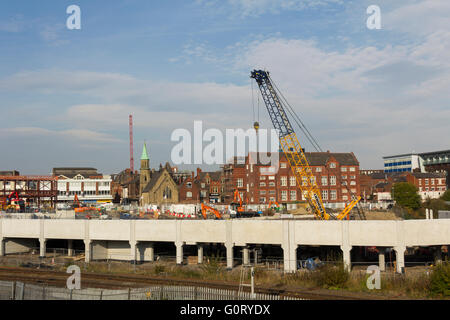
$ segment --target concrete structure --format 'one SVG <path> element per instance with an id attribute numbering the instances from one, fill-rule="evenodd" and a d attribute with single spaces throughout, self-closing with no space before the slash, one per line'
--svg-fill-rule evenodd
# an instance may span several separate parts
<path id="1" fill-rule="evenodd" d="M 233 247 L 243 247 L 246 251 L 248 245 L 257 244 L 279 245 L 283 250 L 285 272 L 294 272 L 297 267 L 297 249 L 300 245 L 339 246 L 343 252 L 344 263 L 349 269 L 351 265 L 350 254 L 353 246 L 374 246 L 395 249 L 397 260 L 397 271 L 401 272 L 404 265 L 404 254 L 407 247 L 418 246 L 440 246 L 450 244 L 450 219 L 391 221 L 324 221 L 268 220 L 194 220 L 190 221 L 180 220 L 49 220 L 45 219 L 24 221 L 23 219 L 0 219 L 0 230 L 1 254 L 8 253 L 8 244 L 11 240 L 20 239 L 22 245 L 31 240 L 39 240 L 41 256 L 45 254 L 46 241 L 53 239 L 82 240 L 85 245 L 85 256 L 86 262 L 96 259 L 114 259 L 132 261 L 154 261 L 153 242 L 170 242 L 176 245 L 176 260 L 179 264 L 183 262 L 183 246 L 188 245 L 198 245 L 199 261 L 203 259 L 202 245 L 208 243 L 222 243 L 226 248 L 227 269 L 233 268 Z M 248 263 L 248 250 L 243 256 Z"/>

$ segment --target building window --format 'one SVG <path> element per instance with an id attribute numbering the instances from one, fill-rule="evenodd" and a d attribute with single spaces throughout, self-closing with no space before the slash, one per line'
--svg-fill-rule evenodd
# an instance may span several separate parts
<path id="1" fill-rule="evenodd" d="M 241 178 L 237 179 L 237 187 L 243 187 L 243 180 L 244 179 Z"/>
<path id="2" fill-rule="evenodd" d="M 307 177 L 303 176 L 302 177 L 302 186 L 306 186 L 307 184 Z"/>
<path id="3" fill-rule="evenodd" d="M 353 193 L 356 193 L 356 189 L 352 188 L 354 189 L 351 189 L 352 194 Z"/>
<path id="4" fill-rule="evenodd" d="M 269 190 L 269 194 L 274 195 L 276 194 L 276 191 L 274 190 Z"/>
<path id="5" fill-rule="evenodd" d="M 350 185 L 356 185 L 356 181 L 352 181 L 351 180 Z"/>
<path id="6" fill-rule="evenodd" d="M 265 180 L 266 178 L 266 176 L 260 176 L 260 180 Z"/>
<path id="7" fill-rule="evenodd" d="M 287 163 L 285 162 L 281 162 L 280 167 L 282 168 L 286 168 L 287 167 Z"/>
<path id="8" fill-rule="evenodd" d="M 205 183 L 201 183 L 201 188 L 205 188 Z"/>
<path id="9" fill-rule="evenodd" d="M 342 193 L 347 193 L 348 192 L 347 189 L 342 189 Z"/>
<path id="10" fill-rule="evenodd" d="M 263 195 L 267 194 L 266 193 L 266 190 L 260 190 L 260 194 Z"/>
<path id="11" fill-rule="evenodd" d="M 287 201 L 287 190 L 282 190 L 281 193 L 281 200 L 283 201 Z"/>
<path id="12" fill-rule="evenodd" d="M 260 186 L 263 187 L 267 186 L 266 185 L 266 183 L 264 182 L 260 182 Z"/>
<path id="13" fill-rule="evenodd" d="M 352 175 L 351 177 L 350 175 L 350 179 L 356 179 L 356 176 Z"/>
<path id="14" fill-rule="evenodd" d="M 343 195 L 342 198 L 344 200 L 348 200 L 348 196 L 347 195 Z"/>
<path id="15" fill-rule="evenodd" d="M 274 202 L 276 201 L 275 198 L 276 197 L 271 197 L 270 196 L 269 201 Z"/>
<path id="16" fill-rule="evenodd" d="M 355 172 L 356 170 L 356 168 L 355 167 L 351 167 L 349 168 L 350 172 Z"/>
<path id="17" fill-rule="evenodd" d="M 295 176 L 291 176 L 289 180 L 290 180 L 290 186 L 296 186 L 296 178 Z"/>
<path id="18" fill-rule="evenodd" d="M 322 199 L 324 200 L 328 200 L 328 190 L 322 190 Z"/>
<path id="19" fill-rule="evenodd" d="M 297 192 L 295 190 L 291 190 L 290 193 L 290 200 L 292 201 L 296 201 L 297 199 Z"/>
<path id="20" fill-rule="evenodd" d="M 271 187 L 275 187 L 275 182 L 269 182 L 269 186 Z"/>
<path id="21" fill-rule="evenodd" d="M 269 176 L 268 179 L 271 180 L 275 180 L 275 176 Z"/>
<path id="22" fill-rule="evenodd" d="M 316 177 L 314 176 L 310 178 L 310 182 L 313 186 L 316 185 Z"/>
<path id="23" fill-rule="evenodd" d="M 328 184 L 328 177 L 326 176 L 322 176 L 321 180 L 322 186 L 327 186 Z"/>
<path id="24" fill-rule="evenodd" d="M 266 198 L 264 197 L 262 197 L 259 199 L 260 203 L 265 203 L 266 202 Z"/>
<path id="25" fill-rule="evenodd" d="M 322 172 L 322 168 L 320 167 L 316 167 L 315 171 L 318 172 Z"/>
<path id="26" fill-rule="evenodd" d="M 336 163 L 332 162 L 329 164 L 330 169 L 331 168 L 336 168 Z"/>
<path id="27" fill-rule="evenodd" d="M 207 195 L 206 191 L 201 191 L 200 194 L 202 198 L 205 198 Z"/>
<path id="28" fill-rule="evenodd" d="M 330 185 L 335 186 L 336 184 L 336 176 L 330 176 Z"/>
<path id="29" fill-rule="evenodd" d="M 342 177 L 343 180 L 347 179 L 347 177 L 348 176 L 344 175 Z"/>
<path id="30" fill-rule="evenodd" d="M 341 167 L 341 171 L 343 172 L 347 172 L 347 168 L 345 167 Z"/>
<path id="31" fill-rule="evenodd" d="M 331 198 L 331 200 L 336 200 L 337 198 L 337 191 L 335 190 L 331 190 L 330 194 Z"/>
<path id="32" fill-rule="evenodd" d="M 287 176 L 282 176 L 281 179 L 281 186 L 287 186 Z"/>
<path id="33" fill-rule="evenodd" d="M 192 198 L 192 192 L 186 192 L 186 198 Z"/>

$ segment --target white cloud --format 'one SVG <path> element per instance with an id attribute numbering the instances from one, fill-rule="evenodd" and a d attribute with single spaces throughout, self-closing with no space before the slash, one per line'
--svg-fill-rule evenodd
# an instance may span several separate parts
<path id="1" fill-rule="evenodd" d="M 412 1 L 405 5 L 403 5 L 383 15 L 383 28 L 394 31 L 398 31 L 410 33 L 416 37 L 426 35 L 443 30 L 449 31 L 450 21 L 450 2 L 447 0 L 422 0 L 418 1 Z"/>

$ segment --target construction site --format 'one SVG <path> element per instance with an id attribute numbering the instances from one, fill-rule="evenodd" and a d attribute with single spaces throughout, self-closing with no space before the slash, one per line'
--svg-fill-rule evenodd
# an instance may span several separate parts
<path id="1" fill-rule="evenodd" d="M 448 246 L 450 242 L 450 219 L 434 219 L 437 213 L 427 212 L 427 220 L 405 220 L 400 216 L 388 211 L 369 211 L 362 205 L 358 181 L 359 165 L 354 155 L 324 152 L 273 82 L 268 71 L 252 70 L 251 77 L 257 84 L 273 126 L 279 134 L 281 162 L 279 176 L 261 174 L 251 179 L 243 178 L 253 171 L 253 164 L 244 163 L 225 165 L 220 173 L 197 171 L 197 175 L 179 171 L 168 164 L 160 166 L 159 170 L 151 169 L 145 143 L 142 154 L 140 172 L 134 170 L 133 131 L 133 118 L 129 116 L 130 168 L 110 180 L 89 167 L 88 173 L 79 173 L 76 168 L 61 168 L 52 176 L 21 176 L 15 173 L 0 176 L 1 217 L 0 222 L 0 254 L 3 265 L 56 270 L 66 263 L 82 263 L 85 269 L 92 265 L 95 271 L 114 268 L 114 264 L 127 266 L 125 272 L 160 275 L 174 266 L 195 268 L 184 273 L 202 277 L 201 268 L 228 270 L 239 291 L 243 290 L 243 273 L 252 268 L 286 275 L 312 273 L 328 265 L 342 265 L 343 271 L 361 275 L 369 265 L 376 265 L 383 274 L 403 275 L 429 272 L 431 266 L 448 263 Z M 302 146 L 292 124 L 296 124 L 317 152 L 308 154 Z M 0 280 L 34 281 L 24 276 L 10 276 L 14 271 L 3 267 L 0 271 Z M 285 297 L 311 298 L 315 293 L 289 289 Z M 279 185 L 282 189 L 272 193 L 263 189 Z M 259 185 L 254 196 L 249 185 Z M 261 292 L 270 292 L 270 285 L 266 283 Z M 254 121 L 254 131 L 259 132 L 259 121 Z M 118 201 L 102 200 L 101 196 L 111 197 Z M 141 278 L 122 280 L 139 283 Z M 110 280 L 116 284 L 105 288 L 117 288 L 117 280 Z M 58 195 L 66 199 L 58 205 Z M 209 194 L 203 193 L 203 188 L 209 188 Z M 54 281 L 42 274 L 48 283 Z M 328 298 L 324 292 L 318 298 Z M 350 173 L 343 179 L 342 172 Z M 327 180 L 321 175 L 327 171 Z M 226 285 L 217 285 L 224 290 Z M 232 272 L 237 269 L 239 276 Z"/>

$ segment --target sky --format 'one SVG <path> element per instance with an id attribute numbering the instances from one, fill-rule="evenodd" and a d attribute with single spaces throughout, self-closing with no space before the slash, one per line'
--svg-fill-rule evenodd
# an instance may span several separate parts
<path id="1" fill-rule="evenodd" d="M 137 169 L 144 140 L 149 151 L 150 165 L 155 168 L 171 159 L 171 152 L 177 142 L 171 141 L 171 133 L 180 128 L 193 132 L 194 121 L 202 120 L 204 129 L 251 128 L 258 119 L 262 128 L 273 128 L 267 113 L 249 74 L 254 69 L 270 70 L 272 78 L 324 150 L 335 152 L 354 152 L 362 169 L 382 169 L 382 156 L 414 152 L 426 152 L 449 149 L 450 125 L 450 2 L 446 0 L 348 0 L 176 0 L 160 1 L 126 0 L 121 1 L 53 0 L 38 1 L 6 0 L 0 3 L 0 170 L 17 170 L 24 174 L 49 174 L 53 167 L 77 166 L 98 168 L 101 173 L 117 173 L 129 166 L 128 115 L 134 116 L 134 156 Z M 69 30 L 65 24 L 70 15 L 65 10 L 71 5 L 78 5 L 81 11 L 81 29 Z M 366 22 L 370 15 L 366 11 L 370 5 L 378 5 L 381 13 L 381 29 L 368 29 Z M 300 140 L 307 151 L 314 151 L 302 135 L 298 130 Z M 253 116 L 253 105 L 259 112 L 259 118 Z M 180 166 L 189 170 L 196 166 Z"/>

